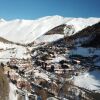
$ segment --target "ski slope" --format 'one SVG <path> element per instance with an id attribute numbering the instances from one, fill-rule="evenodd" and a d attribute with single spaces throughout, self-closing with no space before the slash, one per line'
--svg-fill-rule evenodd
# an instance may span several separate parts
<path id="1" fill-rule="evenodd" d="M 21 19 L 11 20 L 7 21 L 3 19 L 0 19 L 0 37 L 2 37 L 10 41 L 14 41 L 13 42 L 25 44 L 30 43 L 39 38 L 47 32 L 55 27 L 60 25 L 62 24 L 73 25 L 73 26 L 75 29 L 75 33 L 83 29 L 88 26 L 90 26 L 100 21 L 100 18 L 65 18 L 61 16 L 56 15 L 54 16 L 49 16 L 37 19 L 38 20 L 19 20 Z"/>

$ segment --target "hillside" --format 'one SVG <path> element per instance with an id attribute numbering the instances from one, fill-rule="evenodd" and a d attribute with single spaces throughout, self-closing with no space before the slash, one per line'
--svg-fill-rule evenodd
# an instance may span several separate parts
<path id="1" fill-rule="evenodd" d="M 100 22 L 98 23 L 97 23 L 92 26 L 90 26 L 86 28 L 81 31 L 80 31 L 77 33 L 69 37 L 68 36 L 66 41 L 71 43 L 71 42 L 77 45 L 79 44 L 85 47 L 100 47 L 100 38 L 99 40 L 100 36 Z"/>
<path id="2" fill-rule="evenodd" d="M 71 25 L 75 28 L 75 32 L 73 33 L 75 33 L 87 27 L 88 26 L 90 26 L 98 22 L 99 20 L 100 22 L 100 18 L 65 18 L 61 16 L 57 16 L 58 15 L 54 16 L 49 16 L 45 17 L 35 20 L 21 20 L 19 19 L 7 21 L 2 19 L 0 22 L 0 36 L 3 38 L 13 42 L 25 44 L 33 42 L 35 40 L 40 37 L 47 32 L 52 29 L 56 27 L 57 26 L 64 24 Z"/>
<path id="3" fill-rule="evenodd" d="M 3 94 L 3 90 L 0 95 L 0 96 L 4 97 L 8 96 L 8 91 L 9 89 L 9 100 L 34 100 L 38 98 L 42 98 L 42 100 L 52 100 L 50 99 L 57 100 L 99 100 L 100 96 L 100 47 L 99 49 L 100 44 L 99 40 L 100 34 L 100 18 L 66 18 L 59 16 L 49 16 L 34 20 L 21 20 L 17 19 L 17 20 L 6 21 L 1 18 L 0 25 L 0 61 L 5 65 L 4 69 L 5 75 L 8 75 L 9 82 L 6 79 L 0 68 L 0 89 L 8 90 Z M 5 81 L 5 84 L 2 84 L 2 80 Z M 8 88 L 8 83 L 10 84 Z"/>
<path id="4" fill-rule="evenodd" d="M 0 42 L 7 43 L 12 43 L 12 42 L 5 39 L 1 37 L 0 38 Z"/>

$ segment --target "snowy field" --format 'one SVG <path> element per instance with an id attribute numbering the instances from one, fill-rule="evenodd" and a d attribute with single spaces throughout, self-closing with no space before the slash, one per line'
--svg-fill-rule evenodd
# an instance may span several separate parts
<path id="1" fill-rule="evenodd" d="M 28 52 L 26 48 L 25 47 L 13 44 L 7 44 L 0 42 L 0 50 L 1 48 L 0 53 L 0 61 L 3 62 L 1 61 L 5 62 L 9 61 L 10 58 L 14 57 L 20 59 L 24 58 L 27 59 L 25 58 L 30 58 L 30 55 L 26 53 Z"/>
<path id="2" fill-rule="evenodd" d="M 34 41 L 36 43 L 34 44 L 39 44 L 43 42 L 47 43 L 45 42 L 51 42 L 56 41 L 62 38 L 64 38 L 64 35 L 56 34 L 52 34 L 54 35 L 44 35 Z"/>
<path id="3" fill-rule="evenodd" d="M 78 76 L 74 77 L 74 84 L 77 86 L 85 88 L 89 90 L 93 90 L 97 92 L 100 92 L 100 71 L 96 70 L 94 70 L 94 71 L 82 74 Z"/>

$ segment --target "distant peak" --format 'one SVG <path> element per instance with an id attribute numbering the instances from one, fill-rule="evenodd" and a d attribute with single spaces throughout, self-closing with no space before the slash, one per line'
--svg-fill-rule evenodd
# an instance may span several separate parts
<path id="1" fill-rule="evenodd" d="M 0 22 L 5 22 L 7 21 L 2 18 L 0 18 Z"/>

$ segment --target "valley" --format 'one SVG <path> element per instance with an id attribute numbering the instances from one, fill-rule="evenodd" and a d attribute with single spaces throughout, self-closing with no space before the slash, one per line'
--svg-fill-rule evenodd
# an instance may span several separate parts
<path id="1" fill-rule="evenodd" d="M 1 22 L 0 25 L 0 34 L 3 32 L 4 34 L 0 35 L 1 37 L 2 37 L 0 43 L 0 58 L 1 66 L 5 75 L 7 78 L 9 89 L 7 89 L 9 92 L 9 100 L 99 100 L 100 96 L 100 60 L 100 46 L 99 41 L 95 41 L 99 35 L 100 33 L 100 22 L 99 24 L 100 19 L 92 18 L 85 19 L 79 18 L 64 18 L 60 16 L 52 16 L 54 17 L 47 16 L 49 17 L 42 18 L 35 21 L 16 20 L 7 22 Z M 93 44 L 92 43 L 96 44 L 95 46 L 90 44 Z M 22 35 L 17 35 L 20 33 Z M 5 28 L 6 25 L 6 30 Z M 2 99 L 5 100 L 7 99 Z"/>

